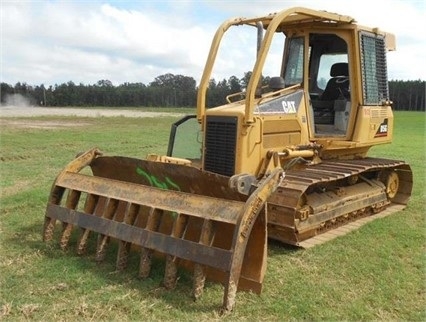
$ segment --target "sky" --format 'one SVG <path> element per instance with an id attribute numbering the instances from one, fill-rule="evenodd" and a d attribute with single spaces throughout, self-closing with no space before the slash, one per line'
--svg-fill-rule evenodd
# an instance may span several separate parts
<path id="1" fill-rule="evenodd" d="M 279 1 L 257 0 L 246 1 L 228 0 L 150 0 L 146 1 L 84 0 L 65 1 L 53 0 L 0 0 L 1 15 L 0 56 L 0 81 L 13 85 L 19 82 L 31 85 L 55 85 L 71 81 L 77 84 L 93 84 L 100 80 L 110 80 L 115 86 L 126 82 L 150 84 L 157 76 L 169 73 L 193 77 L 199 83 L 212 39 L 216 30 L 223 21 L 235 17 L 249 17 L 260 16 L 297 6 L 349 15 L 362 25 L 379 28 L 396 35 L 396 51 L 388 53 L 388 74 L 390 80 L 425 80 L 426 37 L 424 32 L 426 25 L 425 0 L 375 0 L 365 1 L 341 0 Z M 229 47 L 226 60 L 230 67 L 240 64 L 239 57 L 244 48 Z M 229 77 L 219 71 L 214 77 L 218 79 Z M 242 74 L 234 76 L 242 78 Z"/>

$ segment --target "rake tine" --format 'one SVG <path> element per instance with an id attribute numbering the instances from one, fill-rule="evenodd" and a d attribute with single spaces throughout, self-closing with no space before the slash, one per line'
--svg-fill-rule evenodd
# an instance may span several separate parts
<path id="1" fill-rule="evenodd" d="M 109 242 L 109 237 L 105 235 L 98 235 L 97 243 L 97 247 L 96 252 L 95 259 L 97 262 L 101 262 L 105 259 L 106 253 L 106 248 Z"/>
<path id="2" fill-rule="evenodd" d="M 90 230 L 86 229 L 82 229 L 81 232 L 77 245 L 77 253 L 78 255 L 82 255 L 86 253 L 87 246 L 87 242 L 90 234 Z M 88 214 L 93 214 L 96 208 L 98 203 L 99 197 L 92 194 L 88 194 L 86 200 L 84 208 L 84 212 Z"/>
<path id="3" fill-rule="evenodd" d="M 50 241 L 53 239 L 53 235 L 56 222 L 56 219 L 47 217 L 45 217 L 45 220 L 43 230 L 43 241 L 45 242 Z"/>
<path id="4" fill-rule="evenodd" d="M 53 239 L 53 236 L 55 227 L 57 220 L 54 218 L 49 217 L 47 211 L 46 213 L 45 220 L 43 230 L 43 241 L 49 241 Z M 49 203 L 56 205 L 59 205 L 62 199 L 64 193 L 66 189 L 62 187 L 54 186 L 56 187 L 52 188 L 51 194 L 49 198 Z"/>
<path id="5" fill-rule="evenodd" d="M 120 240 L 118 244 L 118 251 L 116 265 L 116 270 L 120 271 L 125 269 L 127 266 L 131 245 L 131 243 Z M 140 207 L 138 205 L 132 204 L 128 204 L 125 211 L 125 214 L 123 222 L 127 223 L 125 224 L 133 225 Z"/>
<path id="6" fill-rule="evenodd" d="M 165 273 L 163 283 L 166 289 L 171 289 L 175 288 L 177 280 L 177 262 L 176 264 L 177 258 L 171 255 L 167 255 L 166 260 Z M 177 218 L 174 222 L 172 230 L 172 236 L 178 238 L 182 238 L 186 230 L 188 220 L 187 215 L 177 214 Z"/>
<path id="7" fill-rule="evenodd" d="M 195 301 L 202 296 L 204 287 L 206 276 L 203 265 L 196 263 L 194 266 L 193 295 Z M 211 245 L 213 242 L 214 237 L 213 226 L 212 221 L 208 220 L 204 220 L 201 234 L 200 239 L 200 243 Z"/>
<path id="8" fill-rule="evenodd" d="M 151 260 L 153 251 L 149 249 L 145 248 L 141 249 L 140 261 L 140 265 L 139 272 L 138 276 L 143 279 L 148 277 L 150 273 L 151 267 Z"/>
<path id="9" fill-rule="evenodd" d="M 167 255 L 166 258 L 165 269 L 165 273 L 163 281 L 163 286 L 167 289 L 174 289 L 176 285 L 177 281 L 177 270 L 176 259 L 175 257 L 171 255 Z"/>
<path id="10" fill-rule="evenodd" d="M 77 254 L 79 255 L 83 255 L 86 253 L 87 247 L 87 242 L 90 234 L 90 230 L 86 229 L 82 229 L 77 246 Z"/>
<path id="11" fill-rule="evenodd" d="M 66 250 L 68 247 L 68 245 L 71 234 L 73 227 L 73 225 L 71 224 L 66 224 L 65 228 L 62 233 L 62 235 L 60 241 L 60 247 L 62 250 Z"/>
<path id="12" fill-rule="evenodd" d="M 193 279 L 194 277 L 193 284 L 193 297 L 195 301 L 199 299 L 202 296 L 206 277 L 203 266 L 199 264 L 195 264 L 194 266 Z"/>
<path id="13" fill-rule="evenodd" d="M 151 259 L 153 254 L 153 250 L 143 247 L 141 250 L 140 266 L 139 271 L 139 278 L 147 278 L 150 273 L 152 261 Z M 150 208 L 146 228 L 148 230 L 157 231 L 160 225 L 162 214 L 162 210 L 154 208 Z"/>
<path id="14" fill-rule="evenodd" d="M 73 227 L 73 225 L 68 223 L 63 223 L 63 227 L 62 234 L 60 241 L 60 247 L 62 250 L 66 250 L 67 248 Z M 71 209 L 76 209 L 76 208 L 78 204 L 81 193 L 80 191 L 72 190 L 70 190 L 66 201 L 66 208 Z"/>
<path id="15" fill-rule="evenodd" d="M 103 261 L 106 255 L 106 246 L 108 245 L 109 241 L 109 236 L 101 234 L 99 234 L 98 237 L 97 247 L 95 261 L 99 262 Z M 114 214 L 117 209 L 118 205 L 118 200 L 110 199 L 109 200 L 103 217 L 107 219 L 109 219 L 113 218 Z"/>
<path id="16" fill-rule="evenodd" d="M 118 247 L 118 251 L 116 265 L 116 270 L 120 271 L 124 270 L 127 266 L 130 251 L 131 243 L 122 241 L 119 241 Z"/>

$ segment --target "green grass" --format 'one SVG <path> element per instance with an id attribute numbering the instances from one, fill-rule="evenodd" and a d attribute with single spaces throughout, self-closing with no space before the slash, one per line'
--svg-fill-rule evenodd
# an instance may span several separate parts
<path id="1" fill-rule="evenodd" d="M 56 243 L 42 243 L 41 236 L 45 208 L 51 184 L 58 173 L 78 152 L 97 146 L 107 155 L 122 155 L 144 158 L 149 152 L 165 153 L 171 123 L 175 121 L 174 117 L 148 118 L 78 118 L 85 125 L 55 129 L 24 128 L 15 126 L 1 126 L 0 171 L 0 320 L 199 320 L 203 321 L 218 320 L 282 321 L 289 320 L 426 320 L 425 276 L 425 113 L 397 112 L 393 144 L 373 148 L 370 155 L 405 160 L 411 164 L 414 175 L 413 195 L 406 210 L 372 222 L 356 231 L 310 250 L 296 250 L 274 242 L 270 243 L 268 253 L 268 266 L 262 295 L 238 292 L 236 309 L 228 316 L 220 318 L 217 310 L 222 303 L 223 289 L 220 285 L 209 283 L 201 300 L 195 303 L 190 298 L 191 276 L 183 271 L 177 289 L 168 292 L 159 286 L 162 278 L 163 262 L 154 262 L 153 276 L 143 281 L 137 279 L 138 255 L 133 253 L 127 271 L 116 274 L 114 266 L 115 246 L 111 247 L 106 261 L 101 264 L 95 263 L 93 253 L 80 258 L 73 250 L 62 252 Z M 16 121 L 77 122 L 75 117 L 44 117 L 33 119 L 12 119 Z"/>

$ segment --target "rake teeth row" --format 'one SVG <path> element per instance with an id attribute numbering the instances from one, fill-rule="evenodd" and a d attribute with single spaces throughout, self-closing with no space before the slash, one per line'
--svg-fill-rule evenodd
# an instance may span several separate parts
<path id="1" fill-rule="evenodd" d="M 52 240 L 56 222 L 60 222 L 63 228 L 60 240 L 60 248 L 68 249 L 74 227 L 79 227 L 80 232 L 76 247 L 78 254 L 85 254 L 92 234 L 97 236 L 95 261 L 105 261 L 107 246 L 114 239 L 118 244 L 116 267 L 118 271 L 126 269 L 130 252 L 135 248 L 140 248 L 139 277 L 146 278 L 150 275 L 152 267 L 152 258 L 157 255 L 165 260 L 163 284 L 166 289 L 175 289 L 178 278 L 178 265 L 193 272 L 193 298 L 198 299 L 202 295 L 206 279 L 222 283 L 225 287 L 222 309 L 229 312 L 234 306 L 237 289 L 260 292 L 262 285 L 266 262 L 266 220 L 263 206 L 270 194 L 274 191 L 282 177 L 282 169 L 277 169 L 265 180 L 245 202 L 157 188 L 133 182 L 118 180 L 96 175 L 91 176 L 78 173 L 85 163 L 90 164 L 99 155 L 92 150 L 74 160 L 57 178 L 53 186 L 46 211 L 43 237 L 44 241 Z M 92 155 L 92 160 L 86 155 Z M 210 186 L 205 184 L 206 190 Z"/>

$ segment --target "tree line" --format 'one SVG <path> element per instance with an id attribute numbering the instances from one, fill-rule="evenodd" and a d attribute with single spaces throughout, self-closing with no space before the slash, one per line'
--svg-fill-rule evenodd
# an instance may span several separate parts
<path id="1" fill-rule="evenodd" d="M 395 81 L 389 81 L 389 91 L 390 97 L 393 102 L 393 108 L 396 110 L 423 111 L 425 111 L 425 106 L 426 82 L 421 80 L 413 81 L 404 81 L 399 80 Z"/>
<path id="2" fill-rule="evenodd" d="M 77 85 L 71 81 L 61 84 L 47 87 L 43 84 L 34 86 L 18 82 L 13 86 L 2 82 L 0 90 L 2 105 L 21 105 L 16 100 L 23 97 L 30 105 L 39 106 L 72 106 L 91 107 L 95 106 L 116 107 L 192 107 L 196 106 L 197 86 L 194 78 L 181 75 L 167 74 L 157 76 L 148 86 L 143 83 L 125 83 L 115 86 L 108 80 L 99 80 L 96 84 L 86 85 L 81 83 Z M 425 111 L 425 98 L 426 86 L 425 81 L 397 81 L 389 81 L 389 92 L 395 110 Z M 207 106 L 210 107 L 225 104 L 227 95 L 240 92 L 246 87 L 252 73 L 247 71 L 241 79 L 235 76 L 220 81 L 210 80 L 207 96 Z M 266 85 L 269 78 L 265 77 L 261 82 Z"/>

